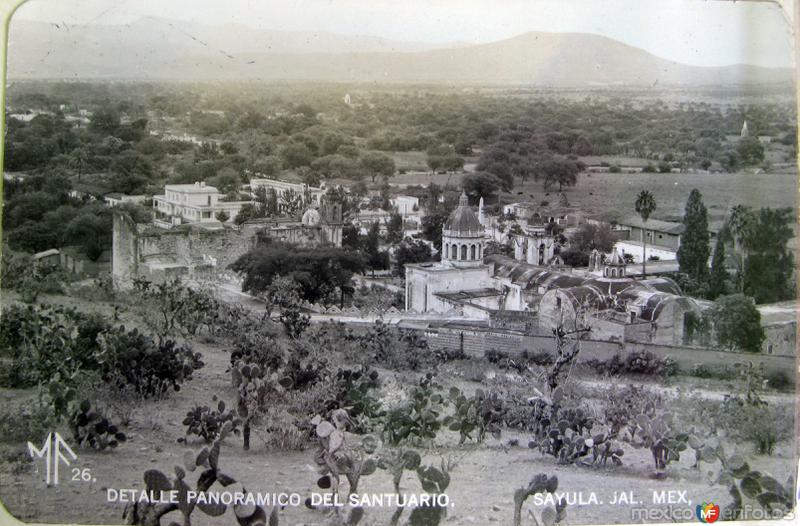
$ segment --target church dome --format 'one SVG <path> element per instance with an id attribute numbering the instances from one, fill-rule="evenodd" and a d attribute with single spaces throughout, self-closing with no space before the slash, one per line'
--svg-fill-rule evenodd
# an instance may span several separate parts
<path id="1" fill-rule="evenodd" d="M 457 235 L 460 233 L 468 234 L 478 232 L 483 233 L 484 229 L 477 216 L 469 206 L 466 194 L 463 192 L 459 200 L 459 205 L 450 215 L 444 225 L 444 230 L 448 231 L 453 235 Z"/>

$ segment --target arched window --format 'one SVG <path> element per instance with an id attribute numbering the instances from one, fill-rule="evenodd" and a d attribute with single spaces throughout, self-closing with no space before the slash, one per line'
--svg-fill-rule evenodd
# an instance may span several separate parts
<path id="1" fill-rule="evenodd" d="M 451 258 L 452 260 L 456 260 L 457 258 L 457 246 L 458 245 L 455 244 L 451 245 Z"/>
<path id="2" fill-rule="evenodd" d="M 543 243 L 539 245 L 538 254 L 539 266 L 544 265 L 545 251 L 545 247 L 544 243 Z"/>
<path id="3" fill-rule="evenodd" d="M 461 250 L 460 259 L 462 260 L 466 260 L 467 258 L 467 246 L 465 245 L 461 245 Z"/>
<path id="4" fill-rule="evenodd" d="M 472 260 L 476 260 L 477 258 L 476 247 L 475 245 L 471 245 L 470 250 L 470 259 Z"/>
<path id="5" fill-rule="evenodd" d="M 616 278 L 616 270 L 617 269 L 613 268 L 611 270 L 611 276 L 612 278 Z"/>
<path id="6" fill-rule="evenodd" d="M 478 245 L 478 258 L 481 259 L 482 259 L 482 245 Z"/>
<path id="7" fill-rule="evenodd" d="M 606 267 L 603 269 L 604 277 L 608 277 L 608 268 Z"/>
<path id="8" fill-rule="evenodd" d="M 446 260 L 449 256 L 450 252 L 450 247 L 449 243 L 446 243 L 444 246 L 443 255 L 444 253 L 444 257 Z"/>

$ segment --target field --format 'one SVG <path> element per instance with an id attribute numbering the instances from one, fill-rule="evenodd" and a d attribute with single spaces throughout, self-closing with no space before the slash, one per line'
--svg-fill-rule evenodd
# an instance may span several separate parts
<path id="1" fill-rule="evenodd" d="M 648 448 L 622 442 L 621 465 L 565 462 L 528 445 L 535 433 L 502 423 L 499 438 L 489 433 L 482 444 L 471 438 L 460 444 L 459 433 L 444 426 L 430 439 L 404 441 L 395 446 L 384 441 L 379 454 L 411 449 L 419 454 L 423 464 L 438 466 L 442 459 L 457 460 L 449 473 L 447 524 L 511 524 L 514 508 L 514 493 L 539 473 L 558 476 L 558 491 L 568 494 L 567 520 L 569 524 L 631 523 L 633 507 L 666 510 L 667 504 L 653 504 L 654 492 L 682 490 L 690 501 L 672 507 L 690 514 L 700 502 L 729 503 L 728 486 L 716 482 L 723 468 L 718 459 L 708 458 L 694 468 L 695 453 L 688 447 L 654 479 L 653 457 Z M 142 474 L 149 469 L 158 469 L 170 476 L 174 466 L 183 465 L 186 448 L 197 451 L 208 444 L 194 435 L 187 436 L 181 421 L 194 405 L 208 403 L 214 394 L 234 407 L 239 393 L 231 381 L 231 353 L 236 337 L 201 333 L 187 341 L 201 355 L 204 364 L 179 390 L 161 399 L 122 399 L 98 393 L 100 406 L 106 405 L 112 419 L 129 412 L 129 422 L 123 427 L 128 440 L 112 451 L 76 448 L 78 458 L 71 467 L 89 468 L 93 482 L 73 482 L 63 471 L 60 485 L 46 488 L 42 465 L 31 462 L 18 430 L 7 420 L 17 407 L 34 402 L 36 389 L 3 389 L 0 394 L 3 404 L 4 433 L 0 436 L 0 498 L 10 512 L 23 521 L 66 522 L 121 523 L 124 504 L 106 502 L 106 489 L 144 489 Z M 631 383 L 641 385 L 649 396 L 664 397 L 666 408 L 684 428 L 711 444 L 718 439 L 727 456 L 735 452 L 746 458 L 750 468 L 771 474 L 782 483 L 793 474 L 795 448 L 792 438 L 793 393 L 769 389 L 758 395 L 789 419 L 779 422 L 762 419 L 760 424 L 781 430 L 772 454 L 757 453 L 753 443 L 735 439 L 729 421 L 701 419 L 700 407 L 711 408 L 713 413 L 727 411 L 720 401 L 727 394 L 745 394 L 739 378 L 729 375 L 711 382 L 683 375 L 669 376 L 623 372 L 610 376 L 583 363 L 561 379 L 559 385 L 570 404 L 579 404 L 598 421 L 594 433 L 602 430 L 609 392 Z M 381 381 L 372 393 L 384 408 L 402 407 L 426 372 L 436 372 L 436 391 L 445 394 L 454 387 L 470 398 L 480 389 L 500 394 L 507 404 L 550 390 L 543 382 L 551 366 L 530 363 L 518 370 L 505 359 L 443 359 L 415 369 L 407 364 L 424 349 L 395 349 L 406 357 L 389 362 L 373 362 L 363 342 L 352 349 L 335 340 L 309 355 L 309 360 L 320 353 L 345 368 L 365 364 L 376 369 Z M 304 429 L 304 417 L 295 412 L 296 424 L 265 421 L 263 427 L 255 427 L 252 449 L 243 451 L 241 437 L 229 436 L 221 444 L 219 467 L 251 492 L 287 492 L 306 496 L 327 493 L 317 487 L 316 439 Z M 65 296 L 45 296 L 40 301 L 106 313 L 119 306 L 120 322 L 146 328 L 130 301 L 92 302 Z M 341 524 L 335 511 L 309 509 L 302 505 L 281 510 L 281 524 Z M 394 493 L 391 475 L 382 469 L 361 479 L 359 493 Z M 270 426 L 288 426 L 302 441 L 286 449 L 270 437 Z M 394 508 L 368 508 L 361 524 L 388 524 Z M 402 492 L 419 493 L 418 473 L 404 470 L 399 487 Z M 312 386 L 305 396 L 300 390 L 274 404 L 294 412 L 298 397 L 313 396 Z M 346 432 L 345 446 L 357 452 L 366 435 Z M 219 520 L 196 511 L 191 522 L 197 525 L 219 524 Z M 633 493 L 634 503 L 611 504 L 620 495 Z M 310 327 L 305 334 L 310 343 L 320 326 Z M 5 309 L 16 301 L 15 295 L 4 294 Z M 525 506 L 539 514 L 543 508 L 529 501 Z M 381 437 L 378 420 L 369 436 Z M 56 428 L 66 437 L 71 433 L 63 424 Z M 174 511 L 164 519 L 178 520 L 180 515 Z M 675 392 L 683 392 L 682 403 L 673 399 Z M 187 479 L 192 486 L 197 474 L 188 473 Z M 441 415 L 451 414 L 456 408 L 448 406 Z M 186 445 L 177 441 L 186 436 Z"/>

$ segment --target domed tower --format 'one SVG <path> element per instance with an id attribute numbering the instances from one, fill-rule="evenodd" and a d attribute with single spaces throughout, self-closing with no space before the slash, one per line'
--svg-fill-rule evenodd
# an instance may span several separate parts
<path id="1" fill-rule="evenodd" d="M 603 267 L 603 277 L 608 278 L 622 278 L 626 277 L 626 264 L 624 259 L 617 250 L 614 250 L 611 257 L 607 259 Z"/>
<path id="2" fill-rule="evenodd" d="M 462 191 L 458 206 L 451 214 L 443 226 L 442 247 L 442 263 L 449 264 L 453 266 L 462 267 L 478 266 L 482 264 L 485 240 L 485 231 L 478 218 L 469 206 L 466 194 Z"/>

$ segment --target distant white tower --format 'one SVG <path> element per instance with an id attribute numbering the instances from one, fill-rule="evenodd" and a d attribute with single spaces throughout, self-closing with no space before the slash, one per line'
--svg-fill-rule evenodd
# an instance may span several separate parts
<path id="1" fill-rule="evenodd" d="M 483 197 L 480 197 L 479 204 L 478 217 L 480 224 L 485 226 L 484 217 L 484 201 Z"/>
<path id="2" fill-rule="evenodd" d="M 742 127 L 741 131 L 740 136 L 744 138 L 749 136 L 749 132 L 747 124 L 747 121 L 745 120 Z"/>

